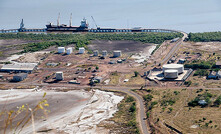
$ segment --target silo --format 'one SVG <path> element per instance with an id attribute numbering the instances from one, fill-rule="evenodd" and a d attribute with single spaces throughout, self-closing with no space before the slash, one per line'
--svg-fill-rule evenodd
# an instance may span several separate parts
<path id="1" fill-rule="evenodd" d="M 85 48 L 84 47 L 80 47 L 79 50 L 79 54 L 84 54 L 85 50 Z"/>
<path id="2" fill-rule="evenodd" d="M 58 53 L 65 53 L 65 47 L 58 47 Z"/>
<path id="3" fill-rule="evenodd" d="M 183 73 L 184 69 L 184 66 L 181 64 L 165 64 L 167 65 L 163 65 L 163 72 L 165 72 L 167 70 L 177 70 L 178 74 L 179 74 Z"/>
<path id="4" fill-rule="evenodd" d="M 176 70 L 165 70 L 164 73 L 164 78 L 169 79 L 174 79 L 178 78 L 178 71 Z"/>
<path id="5" fill-rule="evenodd" d="M 113 57 L 120 57 L 121 55 L 121 51 L 119 50 L 115 50 L 113 53 Z"/>
<path id="6" fill-rule="evenodd" d="M 63 80 L 63 72 L 56 72 L 56 80 Z"/>
<path id="7" fill-rule="evenodd" d="M 70 55 L 73 51 L 74 50 L 70 47 L 68 48 L 67 49 L 67 54 Z"/>
<path id="8" fill-rule="evenodd" d="M 98 56 L 98 52 L 99 54 L 98 50 L 94 50 L 93 52 L 93 56 Z"/>
<path id="9" fill-rule="evenodd" d="M 102 56 L 105 57 L 107 56 L 107 51 L 105 50 L 102 51 Z"/>

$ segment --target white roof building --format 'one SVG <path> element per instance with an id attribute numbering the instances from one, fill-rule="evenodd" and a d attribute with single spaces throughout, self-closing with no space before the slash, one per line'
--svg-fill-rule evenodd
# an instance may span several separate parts
<path id="1" fill-rule="evenodd" d="M 14 63 L 12 64 L 7 64 L 3 65 L 3 68 L 2 66 L 1 71 L 10 72 L 10 71 L 21 72 L 30 72 L 30 73 L 34 70 L 36 69 L 37 65 L 37 63 Z"/>

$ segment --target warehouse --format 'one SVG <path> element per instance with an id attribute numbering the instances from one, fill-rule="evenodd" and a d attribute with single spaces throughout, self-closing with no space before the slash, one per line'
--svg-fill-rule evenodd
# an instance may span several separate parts
<path id="1" fill-rule="evenodd" d="M 3 65 L 3 67 L 1 69 L 2 72 L 19 72 L 32 73 L 32 71 L 34 71 L 37 67 L 37 63 L 15 63 L 11 64 L 7 64 Z"/>

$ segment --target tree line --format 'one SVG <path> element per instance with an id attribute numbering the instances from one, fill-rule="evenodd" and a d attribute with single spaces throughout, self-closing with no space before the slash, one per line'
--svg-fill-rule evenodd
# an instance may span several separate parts
<path id="1" fill-rule="evenodd" d="M 205 32 L 203 33 L 189 33 L 188 36 L 188 41 L 199 42 L 206 42 L 217 41 L 221 41 L 221 32 Z"/>
<path id="2" fill-rule="evenodd" d="M 33 43 L 29 43 L 24 45 L 22 53 L 40 51 L 38 50 L 43 50 L 51 46 L 66 46 L 71 44 L 75 44 L 77 50 L 80 47 L 85 47 L 87 50 L 87 44 L 89 44 L 91 40 L 128 40 L 137 41 L 145 43 L 149 43 L 160 44 L 164 42 L 166 40 L 171 40 L 178 37 L 182 37 L 184 35 L 181 33 L 105 33 L 107 34 L 101 33 L 97 33 L 77 34 L 56 34 L 52 33 L 48 34 L 41 33 L 43 34 L 35 34 L 29 33 L 31 34 L 19 33 L 14 34 L 12 33 L 6 33 L 8 34 L 3 33 L 5 34 L 0 34 L 0 39 L 12 39 L 33 40 L 40 40 L 43 42 Z"/>

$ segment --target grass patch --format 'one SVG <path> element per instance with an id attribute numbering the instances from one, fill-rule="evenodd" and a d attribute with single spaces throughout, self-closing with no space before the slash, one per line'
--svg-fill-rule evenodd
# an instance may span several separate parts
<path id="1" fill-rule="evenodd" d="M 221 96 L 221 91 L 218 90 L 200 89 L 184 90 L 170 89 L 155 89 L 150 92 L 143 90 L 136 90 L 140 95 L 144 95 L 145 99 L 146 106 L 148 110 L 146 113 L 148 120 L 151 125 L 152 129 L 156 133 L 172 133 L 168 129 L 164 124 L 165 123 L 182 132 L 183 133 L 201 133 L 203 132 L 209 134 L 216 133 L 220 133 L 221 129 L 220 126 L 221 122 L 220 118 L 221 110 L 220 112 Z M 188 103 L 194 100 L 196 98 L 204 99 L 209 102 L 207 107 L 203 107 L 199 106 L 191 107 L 188 106 Z M 196 128 L 191 128 L 191 126 L 199 126 Z"/>

